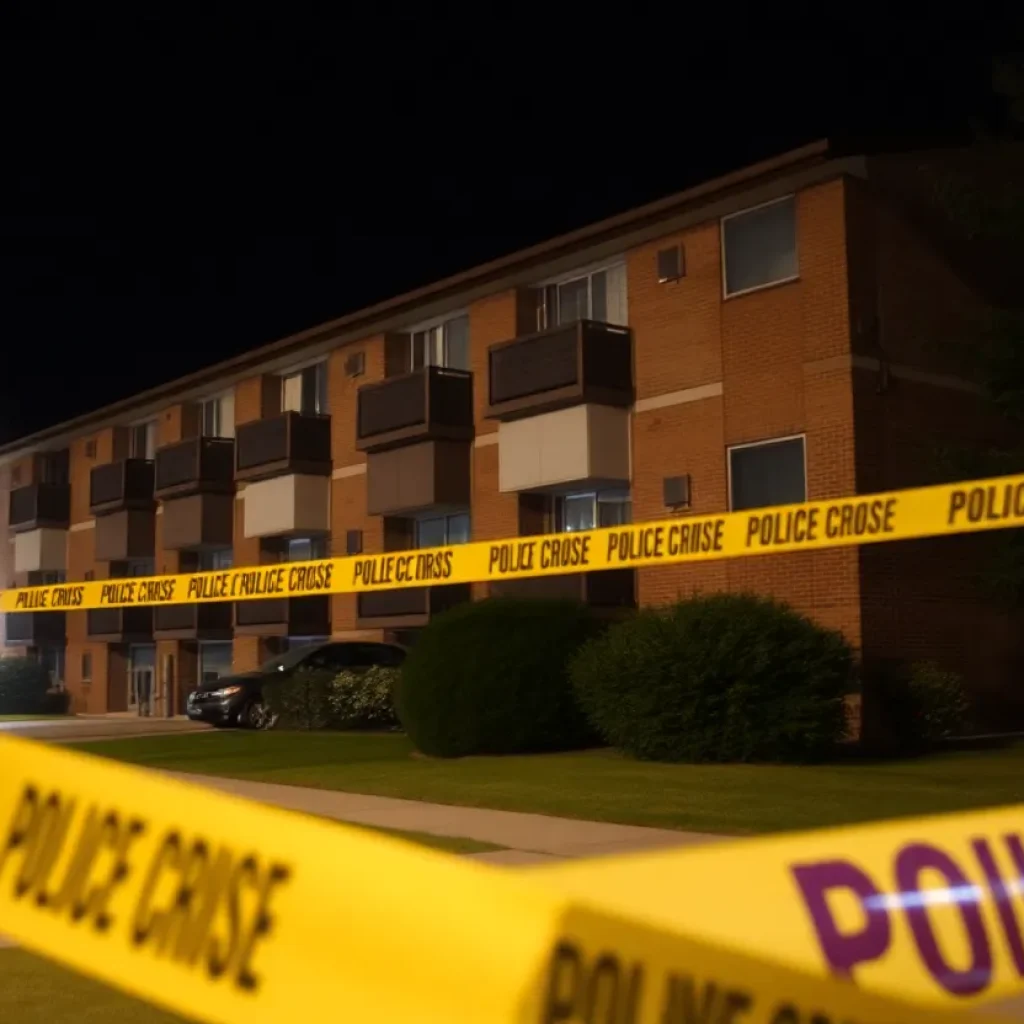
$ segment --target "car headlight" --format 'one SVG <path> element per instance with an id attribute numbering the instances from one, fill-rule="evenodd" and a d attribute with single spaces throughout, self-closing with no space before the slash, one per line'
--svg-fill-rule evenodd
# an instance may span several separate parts
<path id="1" fill-rule="evenodd" d="M 210 696 L 214 698 L 225 698 L 241 692 L 242 688 L 241 686 L 236 685 L 234 686 L 229 686 L 219 689 L 210 692 Z"/>

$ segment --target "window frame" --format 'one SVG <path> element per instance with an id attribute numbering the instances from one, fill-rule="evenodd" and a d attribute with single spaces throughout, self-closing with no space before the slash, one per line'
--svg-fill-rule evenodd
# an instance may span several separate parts
<path id="1" fill-rule="evenodd" d="M 728 511 L 733 512 L 738 511 L 743 512 L 756 510 L 752 508 L 737 510 L 734 506 L 734 498 L 732 456 L 732 451 L 768 446 L 797 440 L 801 441 L 803 460 L 804 502 L 788 502 L 777 505 L 757 506 L 757 508 L 777 508 L 795 504 L 800 504 L 809 500 L 808 468 L 806 432 L 802 432 L 782 436 L 766 438 L 751 442 L 747 442 L 726 446 L 727 489 Z"/>
<path id="2" fill-rule="evenodd" d="M 412 373 L 427 366 L 436 366 L 447 369 L 453 369 L 463 372 L 469 372 L 469 368 L 451 366 L 447 361 L 447 325 L 457 320 L 465 319 L 467 328 L 467 341 L 469 341 L 469 309 L 460 309 L 417 323 L 401 332 L 409 337 L 408 356 L 406 372 Z M 440 337 L 442 352 L 442 361 L 437 363 L 426 361 L 418 367 L 415 362 L 416 335 L 441 329 Z M 471 364 L 471 342 L 467 346 L 467 355 Z"/>
<path id="3" fill-rule="evenodd" d="M 593 289 L 590 281 L 595 274 L 621 268 L 626 284 L 626 319 L 629 319 L 628 265 L 625 253 L 617 256 L 588 265 L 576 268 L 571 271 L 538 281 L 532 287 L 543 294 L 549 288 L 558 288 L 584 278 L 588 278 L 588 315 L 585 319 L 593 319 Z M 552 324 L 545 314 L 547 321 L 541 329 L 546 330 L 564 326 L 560 321 Z"/>
<path id="4" fill-rule="evenodd" d="M 280 405 L 282 413 L 296 410 L 288 410 L 285 404 L 286 388 L 286 381 L 295 378 L 299 378 L 300 408 L 298 411 L 300 415 L 309 416 L 318 415 L 322 416 L 329 415 L 329 383 L 328 360 L 322 357 L 282 371 L 278 373 L 280 384 Z M 314 392 L 317 403 L 322 399 L 322 408 L 311 410 L 301 409 L 304 392 L 304 384 L 303 375 L 311 370 L 315 371 L 318 375 Z"/>
<path id="5" fill-rule="evenodd" d="M 799 235 L 797 220 L 797 194 L 793 192 L 722 216 L 719 221 L 721 278 L 722 284 L 722 297 L 723 301 L 771 288 L 794 282 L 800 279 L 800 258 Z M 727 222 L 768 207 L 791 201 L 793 205 L 794 217 L 794 253 L 796 269 L 794 275 L 731 292 L 728 289 L 725 228 Z"/>
<path id="6" fill-rule="evenodd" d="M 155 416 L 134 422 L 129 425 L 128 458 L 153 461 L 159 446 L 159 419 Z M 137 431 L 146 430 L 146 447 L 149 447 L 149 432 L 152 431 L 152 440 L 153 454 L 144 453 L 140 455 L 136 450 Z"/>
<path id="7" fill-rule="evenodd" d="M 625 494 L 622 498 L 604 501 L 603 504 L 629 505 L 629 523 L 632 523 L 633 500 L 630 488 L 616 488 L 608 487 L 584 491 L 573 491 L 553 496 L 551 523 L 554 533 L 576 533 L 605 528 L 600 525 L 599 507 L 602 503 L 601 495 Z M 589 497 L 592 507 L 594 525 L 581 530 L 565 530 L 565 517 L 564 504 L 566 499 L 580 499 Z"/>
<path id="8" fill-rule="evenodd" d="M 444 547 L 471 542 L 472 536 L 472 517 L 470 509 L 465 511 L 430 514 L 418 516 L 413 519 L 413 550 L 420 550 L 426 547 L 420 544 L 420 529 L 422 522 L 444 520 L 444 539 L 441 545 L 430 545 L 430 547 L 440 546 Z M 467 520 L 468 532 L 467 540 L 454 542 L 450 541 L 450 519 L 463 517 Z"/>

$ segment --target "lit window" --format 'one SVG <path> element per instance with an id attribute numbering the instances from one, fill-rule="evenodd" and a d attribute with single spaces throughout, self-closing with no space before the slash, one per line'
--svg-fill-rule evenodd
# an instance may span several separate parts
<path id="1" fill-rule="evenodd" d="M 151 420 L 146 422 L 132 426 L 129 433 L 129 458 L 152 460 L 155 458 L 157 439 L 157 420 Z"/>
<path id="2" fill-rule="evenodd" d="M 805 447 L 803 436 L 734 447 L 728 450 L 731 508 L 736 511 L 803 502 L 807 500 L 805 469 Z"/>
<path id="3" fill-rule="evenodd" d="M 790 197 L 726 217 L 722 222 L 722 241 L 724 252 L 725 295 L 730 296 L 761 287 L 794 279 L 798 273 L 795 197 Z"/>
<path id="4" fill-rule="evenodd" d="M 224 395 L 206 399 L 201 404 L 201 432 L 203 437 L 220 438 L 234 438 L 234 402 L 233 395 L 229 393 Z"/>
<path id="5" fill-rule="evenodd" d="M 282 376 L 282 410 L 295 412 L 305 415 L 323 415 L 328 413 L 328 396 L 326 363 L 320 362 L 293 373 Z"/>
<path id="6" fill-rule="evenodd" d="M 327 538 L 322 536 L 302 537 L 290 538 L 286 541 L 285 554 L 285 561 L 291 562 L 308 561 L 327 558 Z"/>
<path id="7" fill-rule="evenodd" d="M 229 569 L 233 566 L 233 550 L 229 548 L 219 549 L 203 550 L 199 552 L 198 561 L 198 571 L 219 571 Z"/>
<path id="8" fill-rule="evenodd" d="M 628 489 L 609 490 L 568 494 L 555 499 L 554 514 L 556 532 L 576 532 L 631 523 L 631 499 Z"/>
<path id="9" fill-rule="evenodd" d="M 467 512 L 448 515 L 424 517 L 415 521 L 415 531 L 414 546 L 418 548 L 438 547 L 466 543 L 470 541 L 470 517 Z"/>
<path id="10" fill-rule="evenodd" d="M 421 330 L 414 330 L 411 335 L 410 370 L 416 370 L 426 366 L 436 366 L 469 371 L 469 317 L 464 315 Z"/>
<path id="11" fill-rule="evenodd" d="M 628 308 L 625 264 L 618 264 L 540 288 L 539 294 L 538 327 L 542 329 L 571 323 L 583 319 L 625 326 L 628 322 Z"/>

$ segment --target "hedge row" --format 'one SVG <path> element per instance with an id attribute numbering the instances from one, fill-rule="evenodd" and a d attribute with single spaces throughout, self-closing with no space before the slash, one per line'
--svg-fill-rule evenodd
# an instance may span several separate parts
<path id="1" fill-rule="evenodd" d="M 266 688 L 266 699 L 282 725 L 302 728 L 404 728 L 420 752 L 437 757 L 566 751 L 605 743 L 637 759 L 676 762 L 816 762 L 832 756 L 848 733 L 847 698 L 858 686 L 854 653 L 840 633 L 824 628 L 781 604 L 760 596 L 716 594 L 681 601 L 667 609 L 647 609 L 609 626 L 582 604 L 564 601 L 497 599 L 465 604 L 435 618 L 420 636 L 401 670 L 374 669 L 364 675 L 305 672 Z M 963 727 L 969 709 L 960 679 L 928 664 L 874 686 L 889 726 L 889 751 L 915 752 Z"/>

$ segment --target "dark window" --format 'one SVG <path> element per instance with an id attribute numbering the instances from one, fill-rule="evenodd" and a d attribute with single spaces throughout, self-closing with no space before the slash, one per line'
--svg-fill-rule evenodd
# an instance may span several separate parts
<path id="1" fill-rule="evenodd" d="M 724 218 L 722 224 L 722 234 L 724 250 L 725 296 L 732 295 L 794 278 L 798 274 L 795 197 L 790 197 Z"/>
<path id="2" fill-rule="evenodd" d="M 319 649 L 309 656 L 305 663 L 308 667 L 323 668 L 338 671 L 351 666 L 352 662 L 350 649 L 352 645 L 346 644 L 331 644 Z"/>
<path id="3" fill-rule="evenodd" d="M 91 653 L 87 652 L 82 654 L 81 659 L 81 674 L 82 682 L 87 682 L 91 681 L 92 675 L 92 658 Z"/>
<path id="4" fill-rule="evenodd" d="M 804 439 L 800 437 L 732 448 L 728 452 L 731 486 L 731 508 L 736 511 L 802 502 L 806 501 Z"/>

